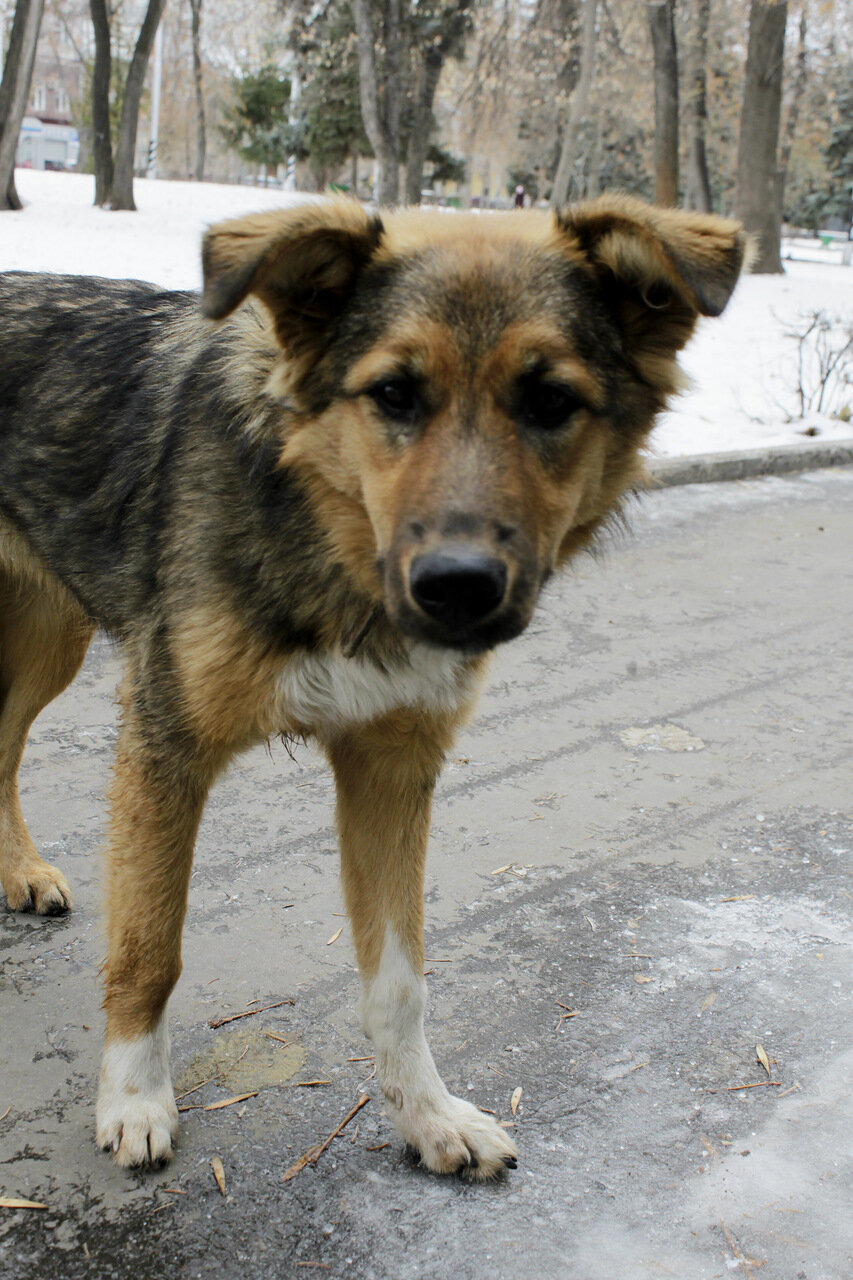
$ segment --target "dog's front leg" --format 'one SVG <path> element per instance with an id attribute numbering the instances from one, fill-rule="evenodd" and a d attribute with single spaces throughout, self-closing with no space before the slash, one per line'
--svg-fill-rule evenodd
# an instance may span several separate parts
<path id="1" fill-rule="evenodd" d="M 157 1165 L 169 1159 L 179 1121 L 170 1078 L 166 1003 L 181 971 L 181 940 L 196 831 L 213 770 L 186 734 L 169 741 L 160 727 L 131 704 L 126 713 L 118 750 L 111 800 L 112 820 L 108 853 L 108 957 L 105 970 L 106 1037 L 97 1107 L 97 1143 L 112 1152 L 121 1166 Z"/>
<path id="2" fill-rule="evenodd" d="M 361 1012 L 364 1029 L 374 1044 L 378 1079 L 397 1129 L 429 1169 L 443 1174 L 460 1170 L 474 1179 L 488 1179 L 515 1163 L 516 1147 L 497 1123 L 468 1102 L 452 1096 L 441 1080 L 424 1035 L 425 984 L 423 974 L 423 883 L 432 794 L 451 731 L 449 723 L 407 712 L 348 731 L 327 747 L 336 776 L 343 879 L 362 982 Z"/>

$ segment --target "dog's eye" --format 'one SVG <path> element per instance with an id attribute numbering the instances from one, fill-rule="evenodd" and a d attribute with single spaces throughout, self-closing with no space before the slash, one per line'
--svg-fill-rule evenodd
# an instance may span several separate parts
<path id="1" fill-rule="evenodd" d="M 420 413 L 423 403 L 419 384 L 415 379 L 400 376 L 382 380 L 373 385 L 368 392 L 381 412 L 390 419 L 402 423 L 411 423 Z"/>
<path id="2" fill-rule="evenodd" d="M 521 382 L 518 406 L 520 415 L 526 425 L 534 429 L 555 430 L 565 425 L 571 416 L 585 405 L 583 401 L 570 387 L 560 383 L 545 380 L 532 375 Z"/>

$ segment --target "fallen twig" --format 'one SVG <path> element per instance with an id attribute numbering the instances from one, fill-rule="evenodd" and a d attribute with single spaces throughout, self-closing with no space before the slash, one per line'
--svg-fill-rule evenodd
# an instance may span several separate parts
<path id="1" fill-rule="evenodd" d="M 292 1005 L 295 1003 L 293 999 L 286 999 L 261 1007 L 221 1018 L 209 1020 L 208 1025 L 210 1028 L 215 1029 L 231 1022 L 286 1005 Z"/>
<path id="2" fill-rule="evenodd" d="M 723 1220 L 720 1223 L 727 1241 L 737 1261 L 750 1270 L 754 1269 L 759 1269 L 765 1265 L 766 1260 L 759 1260 L 751 1258 L 744 1254 Z"/>
<path id="3" fill-rule="evenodd" d="M 569 1020 L 579 1015 L 579 1010 L 572 1010 L 566 1005 L 559 1001 L 553 1002 L 559 1007 L 567 1011 L 559 1015 L 558 1023 L 555 1026 L 555 1031 L 560 1029 L 564 1021 Z"/>
<path id="4" fill-rule="evenodd" d="M 258 1096 L 258 1091 L 249 1092 L 220 1101 L 209 1104 L 203 1108 L 207 1111 L 212 1111 L 232 1106 L 253 1097 Z"/>
<path id="5" fill-rule="evenodd" d="M 336 1128 L 321 1144 L 310 1148 L 282 1175 L 282 1181 L 287 1182 L 299 1174 L 309 1163 L 316 1164 L 319 1158 L 332 1142 L 343 1130 L 354 1117 L 370 1100 L 368 1095 L 362 1094 L 355 1105 L 340 1124 Z"/>
<path id="6" fill-rule="evenodd" d="M 218 1075 L 200 1082 L 175 1097 L 175 1101 L 178 1102 L 207 1085 L 207 1084 L 212 1083 L 219 1078 Z"/>
<path id="7" fill-rule="evenodd" d="M 728 1091 L 737 1091 L 762 1087 L 781 1087 L 781 1081 L 766 1080 L 757 1082 L 738 1085 L 715 1088 L 707 1088 L 703 1089 L 704 1092 L 713 1093 Z"/>

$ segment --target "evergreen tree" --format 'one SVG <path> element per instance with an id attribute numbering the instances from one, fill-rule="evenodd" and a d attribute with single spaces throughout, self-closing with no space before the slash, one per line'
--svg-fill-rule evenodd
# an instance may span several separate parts
<path id="1" fill-rule="evenodd" d="M 225 142 L 248 162 L 264 166 L 267 177 L 292 154 L 303 152 L 302 130 L 299 125 L 293 126 L 288 121 L 291 92 L 291 82 L 280 69 L 270 62 L 255 72 L 248 72 L 233 82 L 234 102 L 225 112 L 226 124 L 219 127 Z"/>
<path id="2" fill-rule="evenodd" d="M 359 77 L 357 43 L 351 6 L 343 0 L 333 0 L 323 15 L 301 31 L 298 46 L 305 88 L 302 99 L 306 133 L 306 148 L 310 165 L 320 186 L 352 156 L 372 154 L 363 128 L 359 99 Z"/>
<path id="3" fill-rule="evenodd" d="M 836 119 L 831 131 L 824 155 L 831 180 L 832 192 L 827 212 L 844 218 L 849 224 L 853 207 L 853 122 L 853 67 L 848 67 L 837 93 L 836 104 Z"/>

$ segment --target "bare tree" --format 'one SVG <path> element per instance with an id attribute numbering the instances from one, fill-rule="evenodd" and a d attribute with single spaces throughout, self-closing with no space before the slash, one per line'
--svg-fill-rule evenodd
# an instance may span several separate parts
<path id="1" fill-rule="evenodd" d="M 568 115 L 561 142 L 560 156 L 552 188 L 550 203 L 556 209 L 566 202 L 572 173 L 578 158 L 578 146 L 581 129 L 587 115 L 595 65 L 597 0 L 585 0 L 582 16 L 582 29 L 579 76 L 569 103 Z"/>
<path id="2" fill-rule="evenodd" d="M 710 0 L 693 0 L 689 16 L 691 33 L 689 57 L 689 131 L 688 170 L 685 197 L 685 207 L 703 212 L 710 212 L 712 203 L 706 151 L 707 105 L 707 53 L 710 12 Z"/>
<path id="3" fill-rule="evenodd" d="M 384 206 L 397 205 L 399 196 L 399 146 L 402 97 L 401 59 L 401 0 L 384 0 L 383 12 L 379 14 L 376 0 L 352 0 L 358 41 L 360 102 L 364 126 L 379 167 L 379 202 Z M 377 46 L 381 19 L 384 36 L 384 52 L 381 81 L 377 65 Z"/>
<path id="4" fill-rule="evenodd" d="M 194 171 L 195 181 L 202 181 L 204 176 L 206 145 L 206 124 L 200 36 L 202 0 L 189 0 L 192 20 L 192 54 L 197 126 L 196 131 L 196 150 Z"/>
<path id="5" fill-rule="evenodd" d="M 801 9 L 799 25 L 796 67 L 782 140 L 777 182 L 777 197 L 780 220 L 784 218 L 785 187 L 792 149 L 797 133 L 801 106 L 805 92 L 807 77 L 807 54 L 806 50 L 807 20 L 806 4 Z"/>
<path id="6" fill-rule="evenodd" d="M 0 89 L 0 210 L 19 210 L 22 206 L 15 185 L 14 174 L 15 160 L 21 125 L 29 96 L 37 42 L 45 0 L 17 0 Z"/>
<path id="7" fill-rule="evenodd" d="M 747 230 L 755 234 L 759 248 L 753 268 L 756 273 L 781 273 L 781 221 L 779 208 L 777 155 L 780 128 L 785 34 L 787 19 L 787 2 L 779 3 L 774 0 L 751 0 L 746 75 L 738 149 L 737 182 L 735 209 Z"/>
<path id="8" fill-rule="evenodd" d="M 657 0 L 646 5 L 654 57 L 655 115 L 654 162 L 654 199 L 657 204 L 671 206 L 678 204 L 678 172 L 679 162 L 678 129 L 679 120 L 678 65 L 675 26 L 675 0 Z"/>
<path id="9" fill-rule="evenodd" d="M 95 205 L 104 206 L 109 200 L 113 178 L 113 162 L 109 100 L 111 80 L 111 46 L 110 13 L 107 6 L 107 0 L 89 0 L 95 40 L 95 54 L 92 72 L 92 101 L 93 161 L 95 181 Z"/>
<path id="10" fill-rule="evenodd" d="M 113 210 L 135 210 L 133 191 L 133 176 L 139 111 L 147 68 L 157 29 L 165 4 L 165 0 L 149 0 L 148 6 L 136 44 L 125 84 L 118 131 L 110 205 Z"/>
<path id="11" fill-rule="evenodd" d="M 407 204 L 419 204 L 423 178 L 423 173 L 433 121 L 433 107 L 436 90 L 446 58 L 461 56 L 471 23 L 469 14 L 474 0 L 451 0 L 419 41 L 416 37 L 412 53 L 415 64 L 415 89 L 412 107 L 412 123 L 407 150 L 405 195 Z"/>
<path id="12" fill-rule="evenodd" d="M 135 210 L 133 191 L 133 178 L 139 111 L 147 68 L 156 33 L 166 0 L 149 0 L 125 82 L 115 152 L 113 156 L 111 139 L 109 106 L 111 79 L 110 23 L 111 15 L 107 0 L 89 0 L 94 27 L 96 52 L 92 82 L 93 144 L 95 171 L 95 203 L 119 210 Z"/>

